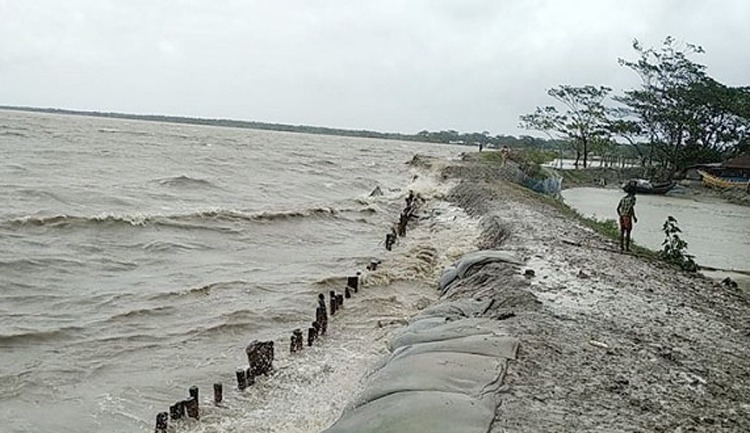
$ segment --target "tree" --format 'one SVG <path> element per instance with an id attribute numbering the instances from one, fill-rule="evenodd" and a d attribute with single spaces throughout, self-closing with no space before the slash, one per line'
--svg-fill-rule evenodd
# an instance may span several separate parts
<path id="1" fill-rule="evenodd" d="M 642 88 L 624 92 L 624 96 L 614 99 L 628 107 L 629 118 L 611 123 L 612 131 L 621 135 L 625 133 L 645 138 L 652 145 L 650 158 L 657 158 L 666 169 L 675 171 L 696 163 L 718 161 L 725 154 L 747 147 L 750 130 L 750 90 L 746 87 L 728 87 L 708 76 L 704 65 L 693 62 L 689 56 L 705 52 L 701 47 L 689 44 L 679 45 L 671 37 L 667 37 L 659 50 L 643 48 L 637 40 L 632 45 L 640 57 L 635 61 L 619 59 L 620 64 L 633 70 L 641 77 Z M 639 149 L 643 162 L 645 155 Z"/>
<path id="2" fill-rule="evenodd" d="M 581 87 L 576 87 L 568 85 L 562 85 L 556 88 L 549 89 L 547 93 L 566 108 L 562 114 L 555 106 L 537 107 L 534 113 L 520 116 L 522 128 L 542 131 L 548 134 L 552 139 L 557 138 L 571 142 L 576 153 L 575 167 L 577 168 L 582 156 L 583 168 L 587 167 L 588 157 L 592 141 L 606 139 L 610 134 L 607 128 L 607 110 L 603 103 L 611 91 L 609 87 L 588 85 Z"/>

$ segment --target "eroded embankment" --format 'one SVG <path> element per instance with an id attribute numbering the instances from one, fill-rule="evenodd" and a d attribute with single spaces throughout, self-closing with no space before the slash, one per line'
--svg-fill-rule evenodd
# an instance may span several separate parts
<path id="1" fill-rule="evenodd" d="M 374 373 L 376 388 L 365 387 L 370 400 L 356 400 L 329 432 L 349 431 L 584 432 L 688 431 L 733 432 L 750 431 L 750 303 L 744 294 L 720 286 L 707 279 L 682 273 L 661 264 L 619 253 L 613 242 L 578 224 L 527 191 L 502 181 L 503 175 L 476 163 L 458 163 L 444 170 L 444 177 L 462 180 L 449 197 L 470 214 L 482 218 L 484 231 L 477 247 L 500 250 L 525 262 L 522 267 L 502 260 L 468 266 L 447 289 L 439 305 L 413 319 L 403 335 L 438 333 L 442 342 L 424 350 L 424 338 L 396 347 L 382 368 L 386 369 L 413 346 L 421 353 L 432 352 L 430 363 L 442 359 L 451 369 L 421 368 L 418 381 L 403 381 L 414 369 L 393 376 L 381 368 Z M 494 345 L 507 342 L 506 351 L 481 353 L 482 343 L 475 341 L 457 351 L 489 358 L 476 368 L 468 361 L 445 354 L 458 350 L 445 344 L 470 338 L 475 328 Z M 463 334 L 448 334 L 439 326 L 460 327 L 463 322 Z M 490 372 L 485 375 L 462 376 L 466 368 Z M 378 374 L 389 378 L 388 386 L 377 380 Z M 439 397 L 420 398 L 426 390 Z M 534 276 L 523 277 L 525 270 L 534 270 Z M 433 416 L 428 425 L 418 420 Z M 373 411 L 361 412 L 368 404 Z"/>

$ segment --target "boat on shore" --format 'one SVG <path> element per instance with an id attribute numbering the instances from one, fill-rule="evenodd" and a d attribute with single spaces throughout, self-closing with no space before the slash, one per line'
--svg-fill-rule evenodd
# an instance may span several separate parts
<path id="1" fill-rule="evenodd" d="M 740 188 L 746 188 L 750 187 L 750 179 L 740 178 L 728 178 L 716 176 L 702 170 L 698 170 L 698 172 L 702 178 L 702 184 L 705 186 L 723 189 Z"/>
<path id="2" fill-rule="evenodd" d="M 622 188 L 626 191 L 630 188 L 634 188 L 637 194 L 643 194 L 664 195 L 676 186 L 676 182 L 672 181 L 657 183 L 653 183 L 650 181 L 643 179 L 635 179 L 625 184 Z"/>

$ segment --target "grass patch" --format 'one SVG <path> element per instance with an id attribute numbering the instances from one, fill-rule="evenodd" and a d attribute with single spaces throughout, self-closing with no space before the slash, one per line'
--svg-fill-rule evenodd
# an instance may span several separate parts
<path id="1" fill-rule="evenodd" d="M 583 225 L 590 228 L 599 234 L 614 241 L 619 243 L 620 232 L 618 223 L 612 219 L 600 220 L 584 216 L 561 200 L 553 197 L 538 193 L 523 187 L 520 187 L 525 194 L 533 198 L 549 205 L 560 211 L 563 215 L 577 221 Z M 660 257 L 658 252 L 638 245 L 631 241 L 631 254 L 651 260 L 659 260 Z"/>

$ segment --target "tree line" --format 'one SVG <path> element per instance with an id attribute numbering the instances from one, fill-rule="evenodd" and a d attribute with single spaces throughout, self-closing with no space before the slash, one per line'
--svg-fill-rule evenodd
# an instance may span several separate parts
<path id="1" fill-rule="evenodd" d="M 621 94 L 614 94 L 611 87 L 589 85 L 579 86 L 561 85 L 546 92 L 557 104 L 536 108 L 534 112 L 520 116 L 520 126 L 525 129 L 542 131 L 552 139 L 562 140 L 575 155 L 576 166 L 587 167 L 591 152 L 603 155 L 627 146 L 632 149 L 644 167 L 655 167 L 670 173 L 701 163 L 716 162 L 748 152 L 750 148 L 750 86 L 733 87 L 721 83 L 707 74 L 706 66 L 691 60 L 691 56 L 705 52 L 699 45 L 679 44 L 671 37 L 667 37 L 659 49 L 644 48 L 636 39 L 632 45 L 638 57 L 634 60 L 618 59 L 619 64 L 634 71 L 641 79 L 640 88 L 624 90 Z"/>
<path id="2" fill-rule="evenodd" d="M 334 128 L 302 125 L 295 125 L 228 119 L 217 119 L 160 115 L 135 114 L 112 112 L 86 111 L 52 108 L 44 108 L 17 106 L 0 106 L 1 109 L 71 115 L 78 115 L 149 121 L 227 127 L 246 128 L 251 129 L 314 134 L 410 141 L 478 146 L 480 143 L 487 147 L 526 147 L 555 149 L 562 145 L 564 141 L 553 139 L 546 139 L 524 135 L 517 137 L 510 135 L 491 135 L 486 131 L 480 133 L 472 132 L 464 133 L 453 130 L 446 130 L 433 132 L 425 130 L 412 134 Z"/>

